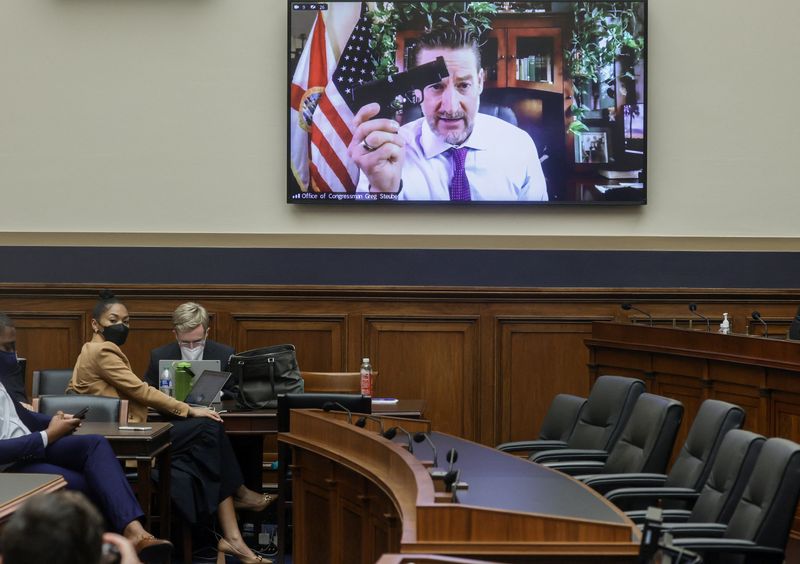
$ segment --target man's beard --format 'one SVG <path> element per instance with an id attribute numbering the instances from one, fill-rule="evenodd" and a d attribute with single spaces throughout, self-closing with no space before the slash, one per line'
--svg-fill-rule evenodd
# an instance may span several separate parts
<path id="1" fill-rule="evenodd" d="M 449 131 L 444 135 L 443 140 L 447 143 L 453 145 L 459 145 L 465 141 L 470 135 L 474 127 L 474 122 L 468 119 L 465 112 L 439 112 L 428 119 L 429 127 L 439 136 L 438 130 L 436 127 L 437 120 L 442 118 L 449 119 L 460 119 L 464 120 L 464 129 L 461 131 Z"/>

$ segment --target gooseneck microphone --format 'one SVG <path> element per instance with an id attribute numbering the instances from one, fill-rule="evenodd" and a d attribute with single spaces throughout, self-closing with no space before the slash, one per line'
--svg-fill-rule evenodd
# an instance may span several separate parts
<path id="1" fill-rule="evenodd" d="M 367 420 L 376 421 L 380 426 L 380 430 L 379 432 L 382 436 L 384 433 L 384 423 L 382 418 L 370 415 L 363 415 L 357 419 L 355 425 L 361 428 L 365 428 Z"/>
<path id="2" fill-rule="evenodd" d="M 753 311 L 751 315 L 752 319 L 758 321 L 762 324 L 764 328 L 764 332 L 763 335 L 764 337 L 768 337 L 768 326 L 758 311 Z"/>
<path id="3" fill-rule="evenodd" d="M 647 317 L 649 321 L 649 325 L 652 326 L 653 324 L 653 319 L 651 314 L 635 306 L 630 303 L 621 303 L 621 308 L 626 311 L 634 310 L 643 314 Z"/>
<path id="4" fill-rule="evenodd" d="M 352 414 L 350 410 L 339 402 L 328 401 L 323 404 L 322 408 L 325 412 L 329 412 L 337 408 L 342 411 L 347 413 L 348 420 L 348 424 L 352 424 Z"/>
<path id="5" fill-rule="evenodd" d="M 458 460 L 458 453 L 455 448 L 451 448 L 446 455 L 446 459 L 449 463 L 448 471 L 452 471 L 454 463 Z"/>
<path id="6" fill-rule="evenodd" d="M 398 431 L 405 433 L 407 437 L 408 443 L 408 451 L 413 454 L 413 441 L 411 433 L 403 428 L 398 426 L 394 426 L 385 431 L 382 435 L 385 439 L 391 440 L 395 437 Z"/>
<path id="7" fill-rule="evenodd" d="M 454 470 L 453 467 L 458 458 L 458 454 L 455 448 L 451 448 L 446 455 L 446 459 L 449 463 L 448 470 L 444 477 L 445 488 L 447 492 L 451 492 L 454 484 L 458 481 L 460 471 Z"/>
<path id="8" fill-rule="evenodd" d="M 438 467 L 438 462 L 437 449 L 435 445 L 427 433 L 417 432 L 419 433 L 414 434 L 413 439 L 415 442 L 420 443 L 427 440 L 427 441 L 431 447 L 433 455 L 433 468 Z"/>
<path id="9" fill-rule="evenodd" d="M 697 311 L 697 305 L 694 303 L 690 303 L 688 306 L 689 309 L 693 314 L 702 319 L 706 322 L 707 327 L 707 331 L 710 332 L 710 322 L 709 318 L 708 318 Z"/>

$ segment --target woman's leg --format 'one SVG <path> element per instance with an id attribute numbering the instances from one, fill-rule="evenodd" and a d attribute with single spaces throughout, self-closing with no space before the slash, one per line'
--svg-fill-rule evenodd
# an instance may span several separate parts
<path id="1" fill-rule="evenodd" d="M 247 557 L 253 557 L 255 556 L 251 549 L 247 546 L 243 539 L 237 523 L 235 511 L 232 498 L 228 497 L 221 502 L 218 507 L 218 517 L 225 541 L 237 551 L 241 555 Z"/>

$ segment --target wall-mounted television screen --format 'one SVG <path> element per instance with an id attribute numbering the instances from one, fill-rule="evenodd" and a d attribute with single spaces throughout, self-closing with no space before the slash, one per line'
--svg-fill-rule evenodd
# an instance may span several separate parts
<path id="1" fill-rule="evenodd" d="M 309 205 L 332 203 L 336 205 L 478 204 L 645 204 L 647 199 L 646 1 L 385 2 L 288 2 L 289 42 L 288 202 Z"/>

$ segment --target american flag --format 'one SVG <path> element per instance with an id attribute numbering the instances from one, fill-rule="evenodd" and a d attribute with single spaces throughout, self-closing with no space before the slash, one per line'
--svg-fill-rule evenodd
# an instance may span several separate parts
<path id="1" fill-rule="evenodd" d="M 356 86 L 373 79 L 375 70 L 369 45 L 371 25 L 370 17 L 366 9 L 366 4 L 362 3 L 361 16 L 354 27 L 316 109 L 311 126 L 311 157 L 310 172 L 312 189 L 319 192 L 343 192 L 354 193 L 358 184 L 359 168 L 348 158 L 347 148 L 352 138 L 351 122 L 358 108 L 351 107 L 352 89 Z"/>

